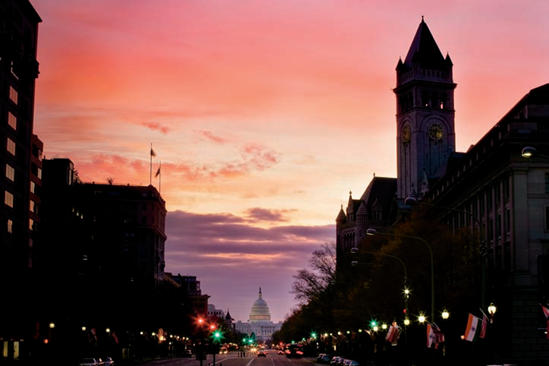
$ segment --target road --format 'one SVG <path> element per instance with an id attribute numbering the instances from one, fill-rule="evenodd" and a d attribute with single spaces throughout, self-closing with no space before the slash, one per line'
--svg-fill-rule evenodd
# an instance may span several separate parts
<path id="1" fill-rule="evenodd" d="M 215 355 L 215 366 L 312 366 L 316 358 L 288 358 L 283 355 L 278 355 L 276 351 L 270 349 L 266 357 L 257 357 L 257 354 L 248 354 L 247 357 L 239 357 L 239 352 L 233 352 L 223 355 Z M 155 360 L 145 362 L 138 365 L 142 366 L 201 366 L 200 361 L 196 360 L 193 354 L 193 358 L 175 358 Z M 206 360 L 202 362 L 202 366 L 212 366 L 213 359 L 212 355 L 208 355 Z"/>

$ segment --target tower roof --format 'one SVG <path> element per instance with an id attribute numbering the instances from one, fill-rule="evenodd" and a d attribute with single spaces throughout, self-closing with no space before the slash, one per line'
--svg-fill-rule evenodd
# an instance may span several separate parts
<path id="1" fill-rule="evenodd" d="M 425 66 L 440 67 L 445 67 L 445 60 L 436 42 L 427 25 L 422 18 L 422 20 L 418 28 L 408 52 L 404 62 L 405 66 L 409 67 L 414 63 L 420 63 Z"/>

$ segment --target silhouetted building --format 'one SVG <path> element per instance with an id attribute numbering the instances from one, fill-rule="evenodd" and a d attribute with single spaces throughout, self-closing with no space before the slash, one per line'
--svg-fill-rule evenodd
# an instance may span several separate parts
<path id="1" fill-rule="evenodd" d="M 195 312 L 196 316 L 203 317 L 208 317 L 208 300 L 211 296 L 204 294 L 202 294 L 200 286 L 200 281 L 198 281 L 196 276 L 188 276 L 190 275 L 183 276 L 179 274 L 176 276 L 172 275 L 172 279 L 176 282 L 181 286 L 181 290 L 184 294 L 186 298 L 190 303 L 190 308 Z"/>
<path id="2" fill-rule="evenodd" d="M 89 331 L 95 330 L 99 337 L 105 337 L 105 329 L 124 331 L 140 327 L 144 329 L 154 326 L 155 314 L 160 311 L 161 304 L 156 301 L 159 287 L 164 278 L 165 217 L 166 213 L 165 203 L 156 188 L 152 186 L 140 186 L 82 183 L 79 178 L 72 162 L 68 159 L 44 159 L 43 164 L 43 176 L 40 238 L 39 242 L 40 266 L 43 302 L 41 306 L 43 315 L 55 324 L 56 341 L 63 347 L 64 352 L 84 352 L 74 331 L 83 327 Z"/>
<path id="3" fill-rule="evenodd" d="M 0 103 L 0 135 L 2 146 L 0 153 L 3 177 L 0 181 L 0 193 L 2 197 L 2 204 L 0 208 L 0 287 L 4 296 L 0 304 L 0 340 L 4 352 L 0 356 L 9 360 L 24 359 L 28 354 L 28 349 L 37 326 L 33 310 L 35 301 L 33 293 L 35 273 L 33 268 L 35 256 L 33 245 L 33 223 L 39 221 L 34 212 L 28 213 L 32 202 L 37 203 L 37 195 L 30 195 L 31 183 L 31 154 L 33 147 L 42 145 L 38 139 L 33 140 L 33 124 L 35 89 L 35 81 L 39 73 L 36 57 L 38 24 L 42 20 L 29 2 L 25 0 L 8 0 L 0 2 L 0 80 L 1 84 Z M 34 159 L 32 164 L 39 165 L 39 161 Z"/>
<path id="4" fill-rule="evenodd" d="M 433 209 L 433 213 L 455 232 L 464 227 L 479 233 L 484 245 L 478 244 L 484 258 L 486 274 L 485 290 L 477 306 L 486 308 L 492 300 L 497 307 L 496 320 L 490 331 L 494 347 L 485 350 L 485 356 L 492 351 L 498 359 L 514 362 L 547 358 L 549 347 L 546 339 L 547 323 L 540 305 L 548 306 L 549 292 L 549 84 L 533 89 L 522 99 L 476 144 L 465 153 L 455 153 L 454 108 L 452 62 L 449 56 L 443 57 L 426 23 L 422 20 L 404 61 L 399 60 L 396 69 L 398 86 L 394 89 L 397 99 L 397 178 L 374 178 L 359 201 L 350 198 L 346 211 L 340 210 L 336 220 L 337 256 L 349 252 L 365 235 L 368 228 L 390 227 L 398 216 L 394 209 L 396 204 L 399 214 L 411 209 L 405 203 L 406 198 L 412 197 L 446 209 Z M 525 146 L 535 147 L 539 154 L 527 160 L 520 154 Z M 380 189 L 383 185 L 395 187 L 396 180 L 396 189 Z M 383 193 L 372 194 L 377 188 Z M 377 222 L 371 218 L 381 218 Z"/>

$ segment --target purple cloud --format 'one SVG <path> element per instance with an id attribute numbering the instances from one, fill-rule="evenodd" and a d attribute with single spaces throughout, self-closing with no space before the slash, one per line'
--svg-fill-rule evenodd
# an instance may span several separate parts
<path id="1" fill-rule="evenodd" d="M 265 299 L 269 304 L 273 320 L 283 320 L 294 305 L 293 296 L 290 292 L 294 276 L 300 268 L 308 268 L 308 260 L 314 250 L 319 249 L 323 243 L 333 242 L 335 230 L 334 225 L 316 226 L 280 226 L 269 228 L 253 226 L 249 219 L 251 213 L 257 217 L 268 218 L 269 210 L 253 208 L 248 211 L 248 217 L 243 218 L 232 214 L 198 214 L 180 211 L 168 212 L 166 220 L 166 228 L 168 239 L 166 243 L 166 271 L 178 274 L 198 276 L 204 293 L 211 296 L 210 302 L 222 310 L 230 309 L 231 315 L 237 319 L 246 321 L 251 306 L 257 297 L 257 291 L 260 286 L 264 289 Z M 275 214 L 271 218 L 281 218 Z"/>

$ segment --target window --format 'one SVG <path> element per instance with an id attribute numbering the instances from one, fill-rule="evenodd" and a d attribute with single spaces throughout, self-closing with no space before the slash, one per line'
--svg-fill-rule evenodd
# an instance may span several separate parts
<path id="1" fill-rule="evenodd" d="M 548 231 L 549 231 L 549 206 L 546 206 L 545 209 L 545 230 Z"/>
<path id="2" fill-rule="evenodd" d="M 9 126 L 10 126 L 15 130 L 17 130 L 17 118 L 10 112 L 8 112 L 8 122 Z"/>
<path id="3" fill-rule="evenodd" d="M 549 194 L 549 173 L 545 173 L 545 194 Z"/>
<path id="4" fill-rule="evenodd" d="M 16 180 L 15 179 L 15 171 L 13 167 L 12 167 L 8 164 L 6 164 L 6 168 L 5 171 L 6 177 L 12 181 Z"/>
<path id="5" fill-rule="evenodd" d="M 6 205 L 13 208 L 14 204 L 14 199 L 13 194 L 7 191 L 5 191 L 5 197 L 4 201 Z"/>
<path id="6" fill-rule="evenodd" d="M 15 142 L 8 137 L 7 139 L 6 146 L 6 150 L 12 154 L 14 157 L 16 153 L 16 147 Z"/>
<path id="7" fill-rule="evenodd" d="M 9 93 L 9 97 L 12 101 L 13 103 L 17 105 L 18 103 L 18 92 L 10 85 Z"/>
<path id="8" fill-rule="evenodd" d="M 13 221 L 10 219 L 8 219 L 7 222 L 7 233 L 8 233 L 12 234 L 13 232 Z"/>
<path id="9" fill-rule="evenodd" d="M 29 200 L 29 206 L 30 212 L 37 213 L 39 212 L 37 212 L 38 210 L 38 206 L 35 201 L 31 200 Z"/>
<path id="10" fill-rule="evenodd" d="M 19 80 L 19 78 L 15 70 L 14 66 L 14 62 L 12 60 L 11 62 L 11 73 L 14 77 L 15 79 Z"/>
<path id="11" fill-rule="evenodd" d="M 30 192 L 34 194 L 36 194 L 36 183 L 32 181 L 30 183 Z"/>
<path id="12" fill-rule="evenodd" d="M 29 219 L 29 230 L 33 230 L 34 226 L 34 221 L 33 219 Z"/>
<path id="13" fill-rule="evenodd" d="M 505 227 L 506 233 L 510 233 L 511 229 L 511 220 L 510 209 L 506 209 L 505 216 Z"/>
<path id="14" fill-rule="evenodd" d="M 507 177 L 503 180 L 503 184 L 504 200 L 507 201 L 508 201 L 510 196 L 510 190 L 509 181 L 509 177 Z M 547 192 L 547 182 L 546 184 L 546 194 Z M 546 183 L 547 181 L 547 176 L 546 178 Z"/>

